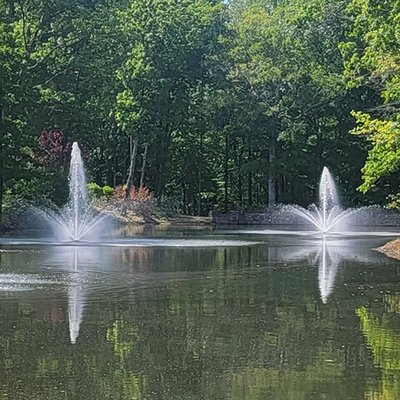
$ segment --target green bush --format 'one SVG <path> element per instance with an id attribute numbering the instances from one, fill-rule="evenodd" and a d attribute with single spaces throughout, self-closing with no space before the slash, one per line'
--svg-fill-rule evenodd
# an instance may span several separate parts
<path id="1" fill-rule="evenodd" d="M 103 190 L 98 184 L 94 182 L 91 182 L 87 184 L 87 188 L 90 196 L 97 198 L 102 196 L 103 194 Z"/>
<path id="2" fill-rule="evenodd" d="M 27 209 L 29 208 L 30 204 L 29 202 L 21 198 L 14 196 L 8 191 L 4 195 L 3 201 L 3 205 L 2 210 L 3 214 L 2 223 L 2 227 L 7 229 L 10 228 L 16 228 L 21 221 L 22 217 Z M 1 231 L 1 225 L 0 228 Z"/>
<path id="3" fill-rule="evenodd" d="M 390 209 L 400 210 L 400 193 L 396 193 L 398 194 L 390 194 L 387 198 L 388 201 L 387 206 Z"/>
<path id="4" fill-rule="evenodd" d="M 104 196 L 111 197 L 114 193 L 114 189 L 111 187 L 107 185 L 102 188 L 102 193 Z"/>
<path id="5" fill-rule="evenodd" d="M 44 198 L 55 202 L 57 196 L 61 198 L 59 200 L 60 205 L 64 203 L 66 199 L 62 190 L 59 190 L 55 185 L 56 180 L 51 175 L 47 175 L 42 178 L 35 177 L 33 176 L 28 179 L 26 178 L 22 178 L 9 182 L 5 195 L 8 195 L 14 199 L 36 205 L 41 205 Z M 65 185 L 63 179 L 59 180 Z"/>

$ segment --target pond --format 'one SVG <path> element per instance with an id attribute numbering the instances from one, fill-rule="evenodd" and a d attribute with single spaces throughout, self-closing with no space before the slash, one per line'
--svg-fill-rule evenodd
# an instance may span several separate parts
<path id="1" fill-rule="evenodd" d="M 84 400 L 119 399 L 183 400 L 212 399 L 297 399 L 400 399 L 400 263 L 371 250 L 386 242 L 389 238 L 356 236 L 350 238 L 336 237 L 324 239 L 310 235 L 291 236 L 205 229 L 175 229 L 146 228 L 142 231 L 118 231 L 119 239 L 106 245 L 80 244 L 63 245 L 17 237 L 0 240 L 0 399 L 80 399 Z M 196 246 L 192 248 L 186 239 L 194 239 Z M 131 246 L 138 237 L 147 238 Z"/>

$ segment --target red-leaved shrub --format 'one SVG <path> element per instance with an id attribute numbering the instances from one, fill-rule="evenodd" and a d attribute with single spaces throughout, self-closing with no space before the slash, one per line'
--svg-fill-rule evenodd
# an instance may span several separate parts
<path id="1" fill-rule="evenodd" d="M 148 187 L 140 187 L 138 188 L 134 186 L 132 186 L 130 190 L 129 199 L 129 200 L 138 201 L 146 201 L 152 198 L 152 195 Z M 118 185 L 115 189 L 114 191 L 113 198 L 119 200 L 124 200 L 125 198 L 126 185 Z"/>
<path id="2" fill-rule="evenodd" d="M 145 201 L 151 198 L 152 196 L 149 189 L 146 187 L 141 187 L 137 188 L 134 186 L 133 186 L 130 191 L 130 199 L 136 201 Z"/>
<path id="3" fill-rule="evenodd" d="M 63 132 L 57 129 L 51 130 L 44 130 L 38 139 L 38 141 L 42 151 L 42 154 L 37 157 L 39 162 L 45 165 L 63 164 L 67 162 L 71 151 L 71 144 L 67 140 Z"/>

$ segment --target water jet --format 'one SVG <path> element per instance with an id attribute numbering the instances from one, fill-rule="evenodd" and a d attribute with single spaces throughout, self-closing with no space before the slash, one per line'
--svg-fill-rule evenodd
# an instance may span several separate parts
<path id="1" fill-rule="evenodd" d="M 96 213 L 90 203 L 88 196 L 86 177 L 85 171 L 80 149 L 77 142 L 73 142 L 72 148 L 69 175 L 69 198 L 68 202 L 63 208 L 54 210 L 50 209 L 44 209 L 36 210 L 50 228 L 56 238 L 63 241 L 78 242 L 88 238 L 98 237 L 101 232 L 105 229 L 105 220 L 107 216 L 103 214 Z"/>
<path id="2" fill-rule="evenodd" d="M 300 217 L 301 219 L 310 224 L 320 232 L 324 234 L 341 231 L 348 223 L 351 215 L 361 210 L 360 208 L 344 209 L 340 206 L 339 197 L 334 180 L 327 167 L 324 167 L 320 180 L 319 187 L 319 198 L 318 205 L 313 204 L 307 209 L 297 205 L 290 205 L 282 207 L 284 212 L 288 212 Z"/>

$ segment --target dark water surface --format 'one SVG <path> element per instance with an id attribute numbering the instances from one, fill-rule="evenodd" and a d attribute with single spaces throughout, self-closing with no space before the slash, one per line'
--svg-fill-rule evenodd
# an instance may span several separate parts
<path id="1" fill-rule="evenodd" d="M 141 234 L 148 238 L 139 244 L 134 242 L 137 232 L 123 233 L 123 237 L 106 244 L 57 245 L 18 238 L 0 239 L 0 399 L 157 400 L 227 399 L 242 400 L 277 399 L 281 400 L 340 399 L 392 400 L 400 398 L 400 263 L 370 250 L 388 240 L 381 237 L 323 238 L 312 236 L 295 236 L 243 234 L 206 230 L 148 230 Z M 193 248 L 187 240 L 196 239 Z"/>

